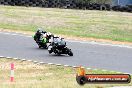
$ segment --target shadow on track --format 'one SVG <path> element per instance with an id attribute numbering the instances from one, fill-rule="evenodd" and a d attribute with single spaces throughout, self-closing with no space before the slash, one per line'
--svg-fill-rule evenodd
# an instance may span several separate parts
<path id="1" fill-rule="evenodd" d="M 69 55 L 61 54 L 61 55 L 56 55 L 56 54 L 49 54 L 49 56 L 51 56 L 51 57 L 71 57 L 71 56 L 68 56 Z M 73 57 L 73 56 L 72 57 Z"/>
<path id="2" fill-rule="evenodd" d="M 40 50 L 47 51 L 47 49 L 41 48 L 35 48 L 31 47 L 28 49 L 35 50 Z"/>

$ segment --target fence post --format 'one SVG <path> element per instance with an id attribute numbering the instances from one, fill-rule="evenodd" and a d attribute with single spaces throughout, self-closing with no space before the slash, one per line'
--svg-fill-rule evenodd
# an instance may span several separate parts
<path id="1" fill-rule="evenodd" d="M 14 80 L 14 63 L 10 63 L 12 64 L 10 65 L 11 69 L 10 80 L 12 83 Z"/>

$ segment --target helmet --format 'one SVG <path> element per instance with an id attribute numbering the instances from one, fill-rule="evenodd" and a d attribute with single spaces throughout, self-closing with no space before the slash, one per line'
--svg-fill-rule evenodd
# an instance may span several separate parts
<path id="1" fill-rule="evenodd" d="M 54 35 L 55 38 L 59 36 L 55 35 Z"/>
<path id="2" fill-rule="evenodd" d="M 42 30 L 43 29 L 39 28 L 38 27 L 37 32 L 42 32 Z"/>
<path id="3" fill-rule="evenodd" d="M 43 34 L 43 37 L 46 38 L 47 36 L 47 34 Z"/>
<path id="4" fill-rule="evenodd" d="M 46 31 L 42 31 L 44 30 L 42 28 L 38 28 L 37 31 L 38 32 L 42 33 L 46 33 Z"/>
<path id="5" fill-rule="evenodd" d="M 49 32 L 47 32 L 47 35 L 50 36 L 52 34 Z"/>

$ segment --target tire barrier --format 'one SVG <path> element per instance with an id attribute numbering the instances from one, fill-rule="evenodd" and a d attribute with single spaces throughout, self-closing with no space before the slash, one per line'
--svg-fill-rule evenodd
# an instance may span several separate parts
<path id="1" fill-rule="evenodd" d="M 131 6 L 114 6 L 113 5 L 112 10 L 115 11 L 127 12 L 131 12 L 132 14 L 132 6 L 131 8 L 132 4 Z"/>
<path id="2" fill-rule="evenodd" d="M 0 4 L 3 5 L 19 6 L 23 6 L 30 7 L 28 6 L 33 7 L 37 7 L 52 8 L 58 8 L 73 9 L 81 9 L 96 10 L 106 10 L 108 11 L 112 10 L 117 11 L 128 12 L 132 12 L 132 7 L 131 5 L 122 7 L 120 6 L 115 6 L 111 7 L 110 4 L 103 4 L 95 3 L 91 3 L 90 0 L 0 0 Z"/>

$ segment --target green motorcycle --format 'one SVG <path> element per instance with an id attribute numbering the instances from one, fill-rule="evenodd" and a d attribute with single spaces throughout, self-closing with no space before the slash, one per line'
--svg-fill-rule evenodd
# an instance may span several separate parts
<path id="1" fill-rule="evenodd" d="M 33 37 L 36 43 L 38 44 L 39 48 L 42 48 L 47 49 L 47 46 L 48 40 L 45 36 L 44 38 L 42 34 L 39 39 L 36 35 L 33 35 Z"/>

